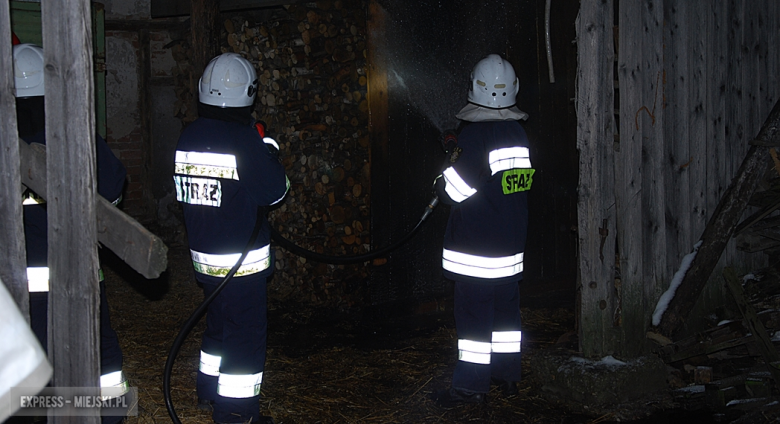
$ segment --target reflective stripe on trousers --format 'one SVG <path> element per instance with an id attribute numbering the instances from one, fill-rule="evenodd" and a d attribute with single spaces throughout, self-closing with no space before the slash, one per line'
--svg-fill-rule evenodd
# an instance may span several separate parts
<path id="1" fill-rule="evenodd" d="M 254 374 L 234 375 L 221 373 L 219 369 L 222 357 L 216 355 L 212 355 L 205 352 L 201 351 L 200 356 L 200 360 L 199 371 L 206 375 L 218 377 L 217 392 L 221 396 L 233 398 L 246 398 L 256 396 L 260 394 L 263 372 Z"/>
<path id="2" fill-rule="evenodd" d="M 49 267 L 27 267 L 28 291 L 29 293 L 42 292 L 50 292 L 49 279 Z M 98 270 L 99 277 L 99 281 L 103 281 L 104 279 L 102 268 Z"/>
<path id="3" fill-rule="evenodd" d="M 108 398 L 118 397 L 126 394 L 129 390 L 129 384 L 122 370 L 101 375 L 100 378 L 101 396 Z"/>
<path id="4" fill-rule="evenodd" d="M 191 250 L 191 255 L 195 271 L 204 274 L 219 277 L 227 275 L 240 257 L 241 253 L 219 255 L 199 252 Z M 266 245 L 257 249 L 249 251 L 247 255 L 235 275 L 236 276 L 243 276 L 258 273 L 270 267 L 270 245 Z"/>
<path id="5" fill-rule="evenodd" d="M 200 355 L 200 360 L 199 371 L 206 375 L 213 376 L 219 376 L 219 369 L 221 361 L 221 357 L 219 356 L 209 354 L 201 350 Z"/>
<path id="6" fill-rule="evenodd" d="M 232 398 L 247 398 L 260 395 L 263 371 L 256 374 L 235 375 L 220 373 L 217 388 L 217 393 L 221 396 Z"/>
<path id="7" fill-rule="evenodd" d="M 491 353 L 517 353 L 521 352 L 521 331 L 494 331 L 492 334 L 492 342 L 482 342 L 464 339 L 458 339 L 459 360 L 466 362 L 481 364 L 490 364 Z"/>
<path id="8" fill-rule="evenodd" d="M 444 248 L 442 258 L 442 265 L 444 269 L 453 273 L 472 277 L 490 279 L 509 277 L 519 274 L 523 271 L 523 263 L 524 253 L 522 252 L 513 255 L 501 257 L 488 257 L 462 253 Z"/>

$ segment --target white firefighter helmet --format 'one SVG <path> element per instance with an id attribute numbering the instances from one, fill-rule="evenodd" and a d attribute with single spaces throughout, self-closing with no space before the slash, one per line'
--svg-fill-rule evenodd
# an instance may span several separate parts
<path id="1" fill-rule="evenodd" d="M 19 98 L 40 96 L 44 96 L 44 60 L 42 48 L 36 45 L 24 43 L 26 44 L 18 44 L 13 46 L 14 79 L 15 81 L 15 96 Z"/>
<path id="2" fill-rule="evenodd" d="M 206 67 L 199 82 L 199 102 L 206 104 L 221 107 L 242 107 L 249 106 L 253 103 L 257 90 L 258 83 L 255 69 L 249 61 L 236 53 L 224 53 L 212 59 Z"/>
<path id="3" fill-rule="evenodd" d="M 476 64 L 471 74 L 471 86 L 468 95 L 469 102 L 485 107 L 497 109 L 510 107 L 516 105 L 516 96 L 519 90 L 519 81 L 511 64 L 500 56 L 496 54 L 490 54 Z"/>

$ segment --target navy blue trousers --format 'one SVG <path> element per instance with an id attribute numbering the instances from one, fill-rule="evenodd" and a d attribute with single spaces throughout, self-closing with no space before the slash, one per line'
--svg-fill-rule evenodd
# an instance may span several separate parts
<path id="1" fill-rule="evenodd" d="M 458 338 L 478 342 L 491 343 L 493 331 L 521 331 L 521 316 L 519 302 L 519 288 L 517 282 L 500 285 L 483 285 L 471 283 L 456 282 L 454 299 L 456 327 Z M 476 363 L 458 360 L 453 376 L 452 387 L 460 389 L 464 389 L 472 392 L 487 393 L 490 387 L 491 377 L 507 381 L 521 381 L 521 353 L 498 353 L 492 352 L 490 356 L 489 364 Z"/>
<path id="2" fill-rule="evenodd" d="M 221 357 L 219 374 L 245 375 L 263 372 L 266 358 L 267 318 L 267 303 L 266 278 L 251 275 L 231 280 L 208 307 L 206 317 L 206 328 L 202 337 L 201 350 L 207 354 Z M 213 421 L 224 423 L 259 422 L 260 417 L 259 396 L 245 397 L 230 397 L 222 396 L 217 393 L 218 377 L 198 372 L 197 383 L 198 398 L 213 401 Z M 204 294 L 207 298 L 216 290 L 217 284 L 203 284 Z"/>
<path id="3" fill-rule="evenodd" d="M 122 370 L 123 356 L 116 331 L 111 327 L 108 303 L 106 294 L 105 284 L 102 280 L 99 284 L 100 298 L 100 337 L 101 375 Z M 31 327 L 38 340 L 45 351 L 47 351 L 48 296 L 48 292 L 34 292 L 29 294 L 30 302 L 30 315 Z M 105 416 L 101 418 L 103 424 L 116 423 L 121 422 L 122 417 L 113 417 Z"/>

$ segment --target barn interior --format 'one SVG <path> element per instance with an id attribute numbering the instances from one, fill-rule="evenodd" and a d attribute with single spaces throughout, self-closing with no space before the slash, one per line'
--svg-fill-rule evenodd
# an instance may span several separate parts
<path id="1" fill-rule="evenodd" d="M 488 1 L 314 0 L 107 0 L 92 4 L 96 126 L 129 172 L 120 209 L 161 239 L 166 245 L 167 268 L 158 278 L 146 278 L 110 249 L 100 249 L 113 322 L 125 355 L 125 371 L 132 386 L 138 388 L 138 414 L 127 423 L 170 422 L 164 399 L 163 370 L 174 339 L 204 298 L 194 280 L 185 231 L 172 177 L 176 142 L 183 128 L 197 118 L 197 82 L 206 60 L 222 52 L 237 52 L 255 64 L 260 83 L 253 115 L 269 124 L 292 187 L 282 205 L 269 213 L 269 221 L 282 238 L 318 255 L 339 258 L 361 255 L 405 241 L 384 256 L 356 263 L 336 264 L 299 255 L 275 243 L 274 276 L 268 281 L 269 353 L 260 407 L 278 423 L 537 422 L 547 423 L 678 422 L 704 416 L 712 422 L 771 422 L 780 412 L 767 406 L 777 395 L 777 387 L 765 373 L 765 359 L 733 299 L 718 303 L 719 316 L 736 319 L 730 327 L 703 324 L 680 339 L 651 350 L 664 361 L 668 393 L 625 406 L 588 408 L 588 402 L 550 389 L 542 363 L 582 355 L 582 299 L 578 195 L 581 173 L 576 102 L 578 91 L 578 20 L 581 2 L 570 0 Z M 458 125 L 455 113 L 465 105 L 470 68 L 488 53 L 501 53 L 513 64 L 521 81 L 517 107 L 530 115 L 524 126 L 529 135 L 536 176 L 530 199 L 530 227 L 523 280 L 520 286 L 523 317 L 523 381 L 519 395 L 505 399 L 491 391 L 487 404 L 442 410 L 429 399 L 431 392 L 447 387 L 458 356 L 452 306 L 452 283 L 441 274 L 441 250 L 448 209 L 441 204 L 417 230 L 444 157 L 439 134 Z M 183 423 L 210 423 L 210 413 L 197 409 L 195 388 L 200 336 L 206 324 L 201 320 L 192 330 L 178 354 L 171 378 L 171 398 Z M 776 329 L 771 272 L 765 260 L 776 252 L 754 245 L 743 275 L 760 266 L 766 287 L 749 286 L 753 306 L 761 311 L 768 331 Z M 12 30 L 24 42 L 43 44 L 39 2 L 10 1 Z M 750 213 L 777 202 L 755 198 Z M 706 392 L 684 390 L 709 384 Z M 736 164 L 745 152 L 735 150 Z M 708 348 L 699 348 L 704 333 Z M 763 123 L 768 111 L 755 118 Z"/>

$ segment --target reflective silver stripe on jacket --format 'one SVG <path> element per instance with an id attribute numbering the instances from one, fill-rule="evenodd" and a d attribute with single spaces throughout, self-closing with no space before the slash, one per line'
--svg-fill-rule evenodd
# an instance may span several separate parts
<path id="1" fill-rule="evenodd" d="M 521 352 L 521 331 L 494 331 L 492 334 L 492 339 L 491 348 L 493 353 L 517 353 Z"/>
<path id="2" fill-rule="evenodd" d="M 259 395 L 261 388 L 263 372 L 255 374 L 233 375 L 221 373 L 218 380 L 217 393 L 222 396 L 233 398 L 247 398 Z"/>
<path id="3" fill-rule="evenodd" d="M 270 205 L 274 205 L 278 203 L 283 200 L 290 188 L 291 184 L 287 176 L 285 174 L 285 178 L 286 186 L 284 194 L 278 199 L 271 203 Z"/>
<path id="4" fill-rule="evenodd" d="M 225 276 L 236 263 L 241 255 L 240 253 L 219 255 L 203 253 L 191 250 L 191 255 L 195 270 L 200 273 L 213 276 Z M 242 276 L 257 273 L 269 268 L 270 264 L 270 245 L 266 245 L 258 249 L 249 251 L 241 266 L 234 276 Z"/>
<path id="5" fill-rule="evenodd" d="M 442 174 L 446 180 L 445 191 L 453 201 L 460 203 L 475 194 L 477 191 L 466 183 L 453 167 L 448 167 Z"/>
<path id="6" fill-rule="evenodd" d="M 457 274 L 479 278 L 492 279 L 512 276 L 523 272 L 523 253 L 502 257 L 486 257 L 462 253 L 446 249 L 443 249 L 443 255 L 442 264 L 444 269 Z"/>
<path id="7" fill-rule="evenodd" d="M 188 151 L 176 151 L 175 158 L 175 173 L 192 176 L 209 177 L 239 180 L 235 155 L 230 154 L 208 153 Z"/>
<path id="8" fill-rule="evenodd" d="M 269 137 L 264 137 L 263 140 L 264 143 L 267 144 L 271 145 L 276 148 L 277 151 L 281 150 L 277 142 L 273 138 Z"/>
<path id="9" fill-rule="evenodd" d="M 503 148 L 494 150 L 489 153 L 489 162 L 492 176 L 499 172 L 514 169 L 531 169 L 531 164 L 529 150 L 527 147 L 513 147 L 509 148 Z"/>
<path id="10" fill-rule="evenodd" d="M 213 376 L 219 376 L 220 373 L 219 370 L 221 363 L 221 356 L 212 355 L 202 351 L 200 353 L 200 360 L 199 371 L 206 375 Z"/>
<path id="11" fill-rule="evenodd" d="M 27 267 L 28 292 L 32 293 L 35 292 L 49 292 L 49 267 Z"/>

